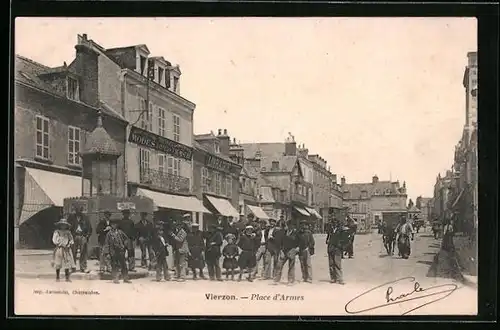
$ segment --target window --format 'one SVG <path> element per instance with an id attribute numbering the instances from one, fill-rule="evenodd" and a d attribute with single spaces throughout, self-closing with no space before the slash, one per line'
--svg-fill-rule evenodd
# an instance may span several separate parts
<path id="1" fill-rule="evenodd" d="M 150 164 L 150 154 L 149 150 L 144 149 L 140 148 L 140 155 L 139 153 L 140 159 L 140 174 L 149 172 Z"/>
<path id="2" fill-rule="evenodd" d="M 174 77 L 173 80 L 173 91 L 177 93 L 178 91 L 179 78 L 178 77 Z"/>
<path id="3" fill-rule="evenodd" d="M 209 172 L 207 168 L 203 167 L 202 170 L 202 191 L 204 192 L 208 192 L 209 190 L 209 180 L 210 182 L 209 176 Z"/>
<path id="4" fill-rule="evenodd" d="M 75 79 L 70 77 L 67 77 L 67 93 L 66 93 L 68 98 L 74 100 L 78 101 L 79 99 L 79 89 L 78 80 Z"/>
<path id="5" fill-rule="evenodd" d="M 166 172 L 165 171 L 165 160 L 166 156 L 162 154 L 158 154 L 158 171 L 162 173 Z"/>
<path id="6" fill-rule="evenodd" d="M 140 56 L 140 71 L 141 75 L 145 75 L 146 67 L 147 60 L 146 57 L 142 56 Z"/>
<path id="7" fill-rule="evenodd" d="M 215 175 L 215 193 L 218 195 L 220 195 L 221 191 L 221 177 L 220 173 L 216 172 Z"/>
<path id="8" fill-rule="evenodd" d="M 153 106 L 152 102 L 150 102 L 147 114 L 147 127 L 150 131 L 154 130 L 152 129 L 153 117 Z"/>
<path id="9" fill-rule="evenodd" d="M 148 114 L 146 111 L 147 107 L 146 106 L 146 100 L 141 98 L 139 101 L 139 106 L 141 111 L 140 114 L 140 127 L 143 129 L 147 129 L 147 120 Z"/>
<path id="10" fill-rule="evenodd" d="M 361 211 L 362 213 L 366 213 L 367 211 L 367 205 L 363 203 L 362 205 L 361 203 Z"/>
<path id="11" fill-rule="evenodd" d="M 49 159 L 50 155 L 49 154 L 49 120 L 46 118 L 37 115 L 36 120 L 36 156 L 45 159 Z"/>
<path id="12" fill-rule="evenodd" d="M 173 157 L 167 157 L 167 173 L 175 175 L 180 175 L 180 159 L 177 159 Z"/>
<path id="13" fill-rule="evenodd" d="M 279 169 L 279 161 L 272 161 L 272 163 L 271 170 L 274 171 L 278 171 Z"/>
<path id="14" fill-rule="evenodd" d="M 220 145 L 217 143 L 215 143 L 215 148 L 214 146 L 215 152 L 216 154 L 220 154 Z"/>
<path id="15" fill-rule="evenodd" d="M 168 90 L 171 86 L 170 70 L 169 72 L 168 68 L 165 72 L 165 85 Z"/>
<path id="16" fill-rule="evenodd" d="M 165 110 L 162 108 L 158 108 L 158 134 L 161 136 L 165 137 L 165 126 L 166 122 L 165 115 Z"/>
<path id="17" fill-rule="evenodd" d="M 226 196 L 226 186 L 227 188 L 226 182 L 226 178 L 224 174 L 221 174 L 221 194 L 222 196 Z"/>
<path id="18" fill-rule="evenodd" d="M 176 115 L 173 115 L 173 133 L 174 141 L 179 142 L 180 140 L 180 117 Z"/>
<path id="19" fill-rule="evenodd" d="M 352 204 L 352 208 L 353 212 L 357 213 L 358 211 L 358 204 Z"/>
<path id="20" fill-rule="evenodd" d="M 230 175 L 228 176 L 226 176 L 226 189 L 227 197 L 232 197 L 232 179 Z"/>
<path id="21" fill-rule="evenodd" d="M 69 126 L 68 133 L 68 163 L 71 165 L 79 165 L 82 163 L 78 154 L 80 151 L 80 139 L 81 133 L 79 128 L 71 126 Z"/>
<path id="22" fill-rule="evenodd" d="M 158 83 L 163 86 L 164 86 L 163 82 L 164 70 L 163 68 L 159 67 L 158 70 Z"/>

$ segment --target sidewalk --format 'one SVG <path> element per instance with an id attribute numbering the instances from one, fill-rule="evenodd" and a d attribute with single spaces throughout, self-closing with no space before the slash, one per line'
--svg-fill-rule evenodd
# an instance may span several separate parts
<path id="1" fill-rule="evenodd" d="M 465 280 L 471 284 L 477 286 L 477 271 L 478 267 L 477 260 L 477 245 L 475 241 L 470 241 L 468 237 L 462 236 L 455 236 L 453 241 L 455 247 L 457 260 L 460 267 L 460 270 Z"/>

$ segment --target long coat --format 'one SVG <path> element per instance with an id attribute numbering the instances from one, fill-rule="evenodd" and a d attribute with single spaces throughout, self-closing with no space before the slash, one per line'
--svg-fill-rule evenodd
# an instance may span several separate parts
<path id="1" fill-rule="evenodd" d="M 213 231 L 205 233 L 206 243 L 206 245 L 205 256 L 207 260 L 212 260 L 220 257 L 221 255 L 221 247 L 223 243 L 223 237 L 221 232 L 219 231 Z"/>
<path id="2" fill-rule="evenodd" d="M 197 269 L 201 269 L 205 266 L 203 254 L 204 248 L 205 243 L 204 242 L 203 232 L 199 230 L 195 230 L 197 231 L 190 232 L 187 237 L 187 240 L 190 253 L 190 256 L 188 260 L 188 264 L 189 268 Z"/>
<path id="3" fill-rule="evenodd" d="M 78 216 L 75 214 L 70 214 L 67 220 L 70 225 L 71 229 L 70 229 L 73 236 L 73 237 L 77 235 L 81 235 L 87 238 L 89 238 L 92 234 L 92 227 L 90 222 L 88 218 L 85 214 L 80 214 L 78 220 Z M 79 224 L 80 226 L 81 232 L 77 233 Z"/>

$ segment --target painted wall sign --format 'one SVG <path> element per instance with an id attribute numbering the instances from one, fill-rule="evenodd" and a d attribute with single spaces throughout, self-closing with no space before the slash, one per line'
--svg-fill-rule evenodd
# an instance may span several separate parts
<path id="1" fill-rule="evenodd" d="M 135 210 L 136 208 L 136 207 L 135 203 L 131 202 L 118 202 L 117 205 L 117 209 L 121 211 L 121 210 L 128 209 Z"/>
<path id="2" fill-rule="evenodd" d="M 222 171 L 229 173 L 232 173 L 239 174 L 240 170 L 238 167 L 231 163 L 221 158 L 208 154 L 206 155 L 205 156 L 205 165 L 210 168 Z"/>
<path id="3" fill-rule="evenodd" d="M 192 157 L 192 148 L 177 142 L 155 134 L 139 128 L 135 126 L 131 128 L 128 141 L 133 143 L 153 149 L 184 160 L 191 161 Z"/>

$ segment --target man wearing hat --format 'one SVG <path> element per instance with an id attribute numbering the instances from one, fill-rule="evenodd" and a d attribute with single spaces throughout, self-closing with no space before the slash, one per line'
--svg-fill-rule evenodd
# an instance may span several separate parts
<path id="1" fill-rule="evenodd" d="M 80 251 L 80 255 L 79 262 L 81 272 L 87 272 L 88 246 L 88 241 L 92 233 L 92 228 L 89 220 L 83 213 L 83 208 L 80 204 L 74 208 L 74 214 L 69 215 L 68 222 L 71 227 L 71 232 L 73 236 L 75 244 L 73 246 L 73 255 L 75 258 L 75 264 L 78 249 Z"/>
<path id="2" fill-rule="evenodd" d="M 137 234 L 135 229 L 135 225 L 133 221 L 130 217 L 130 210 L 128 207 L 122 210 L 122 219 L 119 224 L 120 229 L 125 233 L 128 238 L 126 249 L 127 253 L 128 261 L 128 270 L 134 272 L 135 270 L 135 242 L 137 238 Z"/>
<path id="3" fill-rule="evenodd" d="M 127 236 L 119 227 L 120 220 L 116 219 L 110 219 L 111 229 L 107 232 L 105 241 L 104 248 L 105 253 L 109 256 L 111 262 L 113 282 L 117 284 L 119 283 L 119 270 L 121 271 L 122 277 L 125 283 L 131 283 L 128 276 L 128 271 L 126 262 L 125 253 L 127 249 L 127 244 L 130 239 Z"/>
<path id="4" fill-rule="evenodd" d="M 213 281 L 215 280 L 222 281 L 221 274 L 220 260 L 221 254 L 221 247 L 223 243 L 223 235 L 220 228 L 217 224 L 210 224 L 209 229 L 205 234 L 205 257 L 207 265 L 210 280 Z"/>
<path id="5" fill-rule="evenodd" d="M 342 267 L 341 263 L 342 259 L 343 249 L 343 230 L 341 222 L 336 219 L 333 215 L 330 215 L 329 219 L 331 223 L 329 227 L 329 231 L 327 234 L 327 238 L 326 240 L 329 264 L 329 268 L 331 283 L 344 284 L 343 280 Z"/>
<path id="6" fill-rule="evenodd" d="M 154 253 L 152 247 L 152 239 L 154 235 L 154 227 L 152 223 L 148 219 L 148 212 L 141 212 L 140 215 L 141 219 L 135 226 L 135 230 L 137 234 L 137 238 L 141 251 L 141 267 L 146 267 L 150 270 L 152 269 L 154 260 Z M 145 257 L 147 252 L 147 256 L 150 258 Z M 149 267 L 148 264 L 148 258 L 149 260 Z"/>
<path id="7" fill-rule="evenodd" d="M 264 279 L 270 279 L 276 277 L 276 270 L 278 266 L 280 250 L 284 234 L 284 230 L 281 226 L 284 220 L 283 214 L 282 216 L 281 214 L 279 223 L 277 224 L 275 219 L 270 219 L 270 223 L 269 227 L 266 231 L 267 243 L 267 249 L 266 256 L 264 260 L 265 264 Z"/>
<path id="8" fill-rule="evenodd" d="M 104 252 L 104 246 L 107 233 L 111 228 L 111 221 L 110 223 L 111 215 L 111 210 L 107 209 L 103 211 L 103 215 L 97 226 L 96 231 L 98 237 L 98 241 L 100 253 L 99 264 L 100 268 L 100 272 L 110 272 L 111 268 L 109 259 Z"/>
<path id="9" fill-rule="evenodd" d="M 257 277 L 258 272 L 258 268 L 260 260 L 263 259 L 263 265 L 262 278 L 264 278 L 266 274 L 265 275 L 266 266 L 266 262 L 268 258 L 266 258 L 267 250 L 268 235 L 265 234 L 268 232 L 268 225 L 267 220 L 261 219 L 258 226 L 255 231 L 257 244 L 256 259 L 256 264 L 253 273 L 253 278 Z"/>
<path id="10" fill-rule="evenodd" d="M 301 266 L 301 270 L 304 282 L 312 283 L 312 270 L 311 257 L 316 252 L 314 251 L 315 243 L 313 235 L 309 228 L 309 224 L 307 220 L 302 220 L 300 224 L 299 235 L 299 261 Z"/>
<path id="11" fill-rule="evenodd" d="M 203 233 L 199 228 L 199 224 L 193 222 L 191 225 L 191 230 L 188 234 L 187 238 L 190 255 L 188 261 L 188 266 L 193 273 L 193 279 L 197 281 L 197 271 L 199 271 L 199 275 L 201 279 L 204 279 L 203 269 L 205 265 L 203 254 L 205 244 L 204 240 Z"/>
<path id="12" fill-rule="evenodd" d="M 288 284 L 293 284 L 295 281 L 295 267 L 296 257 L 299 251 L 299 241 L 298 232 L 293 221 L 287 221 L 286 227 L 282 241 L 280 249 L 280 260 L 277 268 L 276 275 L 274 279 L 274 283 L 277 284 L 281 281 L 282 271 L 286 263 L 288 263 Z"/>
<path id="13" fill-rule="evenodd" d="M 176 228 L 170 234 L 174 256 L 174 265 L 176 272 L 176 279 L 179 281 L 185 281 L 185 280 L 189 251 L 187 239 L 187 223 L 189 223 L 186 220 L 182 221 L 178 221 L 176 224 Z M 185 215 L 184 219 L 189 219 Z"/>

